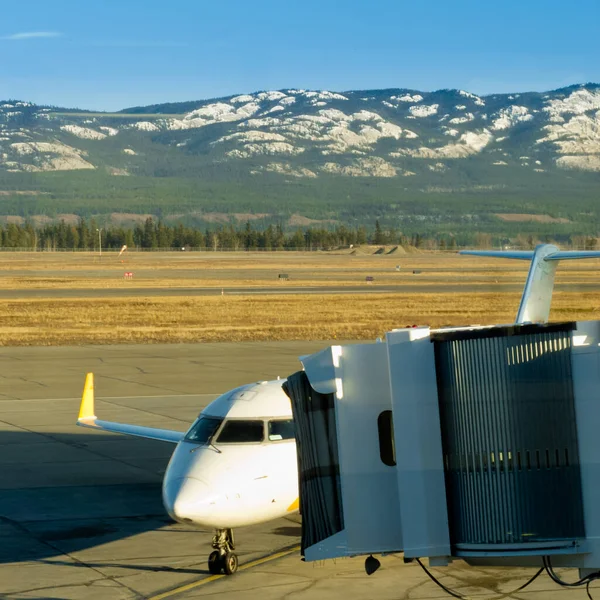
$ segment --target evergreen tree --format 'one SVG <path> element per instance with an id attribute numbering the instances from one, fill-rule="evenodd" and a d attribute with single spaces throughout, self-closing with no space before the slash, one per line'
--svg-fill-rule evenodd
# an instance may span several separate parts
<path id="1" fill-rule="evenodd" d="M 380 220 L 376 220 L 375 225 L 375 230 L 373 238 L 373 244 L 377 245 L 381 245 L 384 244 L 384 238 L 382 230 L 379 221 Z"/>

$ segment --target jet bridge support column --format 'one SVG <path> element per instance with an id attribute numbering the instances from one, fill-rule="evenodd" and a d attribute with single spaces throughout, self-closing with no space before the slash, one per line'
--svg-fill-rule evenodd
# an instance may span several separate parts
<path id="1" fill-rule="evenodd" d="M 439 414 L 434 354 L 429 328 L 393 330 L 386 335 L 388 352 L 390 382 L 397 464 L 397 478 L 400 514 L 403 531 L 403 549 L 406 557 L 437 557 L 437 564 L 443 564 L 450 555 L 450 545 Z"/>

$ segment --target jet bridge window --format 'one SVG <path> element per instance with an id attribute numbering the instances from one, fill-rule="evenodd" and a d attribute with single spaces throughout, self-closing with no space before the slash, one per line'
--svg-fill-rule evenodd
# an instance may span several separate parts
<path id="1" fill-rule="evenodd" d="M 227 420 L 218 436 L 217 443 L 253 443 L 262 442 L 264 438 L 264 422 L 261 420 Z"/>
<path id="2" fill-rule="evenodd" d="M 223 419 L 219 418 L 204 416 L 201 415 L 194 423 L 185 436 L 184 441 L 194 442 L 200 444 L 208 444 L 223 421 Z"/>
<path id="3" fill-rule="evenodd" d="M 396 466 L 395 446 L 393 426 L 393 416 L 392 411 L 387 410 L 380 413 L 377 421 L 379 438 L 380 457 L 383 463 L 388 466 Z"/>
<path id="4" fill-rule="evenodd" d="M 269 421 L 268 426 L 268 439 L 271 441 L 290 440 L 295 438 L 294 423 L 292 419 L 288 419 L 284 420 L 277 420 Z"/>

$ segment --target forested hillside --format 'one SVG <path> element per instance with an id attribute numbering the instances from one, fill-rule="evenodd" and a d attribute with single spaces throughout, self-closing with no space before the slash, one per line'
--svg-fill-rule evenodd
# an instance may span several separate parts
<path id="1" fill-rule="evenodd" d="M 286 231 L 302 228 L 371 227 L 377 218 L 385 229 L 410 234 L 457 236 L 485 232 L 498 236 L 525 234 L 556 236 L 598 234 L 600 174 L 600 88 L 590 83 L 545 93 L 480 96 L 461 90 L 423 92 L 402 89 L 343 92 L 292 90 L 270 91 L 212 100 L 131 108 L 118 113 L 95 113 L 39 106 L 16 100 L 0 101 L 0 215 L 29 219 L 32 224 L 43 224 L 46 216 L 75 225 L 79 217 L 94 218 L 99 225 L 131 228 L 150 217 L 167 225 L 180 223 L 203 230 L 251 222 L 257 230 L 280 225 Z"/>

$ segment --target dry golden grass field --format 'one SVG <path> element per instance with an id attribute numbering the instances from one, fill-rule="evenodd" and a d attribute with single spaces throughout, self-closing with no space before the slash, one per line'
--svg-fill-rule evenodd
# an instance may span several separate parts
<path id="1" fill-rule="evenodd" d="M 392 328 L 415 324 L 434 326 L 501 323 L 513 322 L 528 267 L 528 262 L 466 257 L 449 254 L 286 253 L 131 253 L 120 258 L 116 254 L 66 253 L 18 253 L 0 253 L 0 345 L 51 345 L 266 340 L 373 339 Z M 600 317 L 600 260 L 566 262 L 559 267 L 551 320 L 594 319 Z M 124 271 L 133 272 L 133 280 L 123 280 Z M 284 272 L 290 278 L 283 283 L 277 276 Z M 366 276 L 373 276 L 373 283 L 365 283 Z"/>

